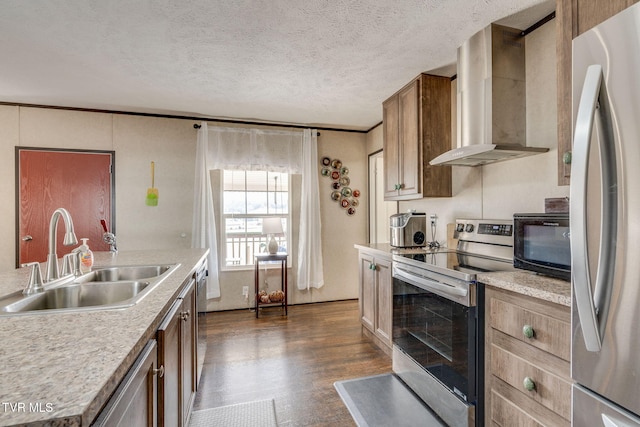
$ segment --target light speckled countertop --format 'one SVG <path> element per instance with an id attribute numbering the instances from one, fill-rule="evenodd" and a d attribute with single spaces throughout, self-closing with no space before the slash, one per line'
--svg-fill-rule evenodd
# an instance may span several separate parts
<path id="1" fill-rule="evenodd" d="M 391 255 L 396 254 L 424 253 L 426 253 L 429 251 L 425 248 L 400 248 L 394 247 L 387 243 L 380 243 L 376 244 L 355 244 L 353 248 L 370 253 L 376 254 L 379 256 L 391 257 Z M 442 250 L 447 250 L 443 246 Z"/>
<path id="2" fill-rule="evenodd" d="M 506 272 L 485 273 L 477 275 L 477 281 L 486 285 L 511 291 L 543 300 L 570 307 L 571 305 L 571 283 L 569 282 L 536 274 L 532 272 L 521 270 Z"/>
<path id="3" fill-rule="evenodd" d="M 142 251 L 120 252 L 114 256 L 106 252 L 95 252 L 95 266 L 120 265 L 181 264 L 177 268 L 135 306 L 118 310 L 102 310 L 74 313 L 58 313 L 12 316 L 0 316 L 0 426 L 27 425 L 46 426 L 89 426 L 147 342 L 155 336 L 156 329 L 178 294 L 181 287 L 205 258 L 208 249 L 177 249 L 169 251 Z M 23 268 L 0 274 L 0 296 L 23 290 L 28 280 L 29 270 Z"/>
<path id="4" fill-rule="evenodd" d="M 569 282 L 540 275 L 524 270 L 515 270 L 506 272 L 484 273 L 477 274 L 477 281 L 486 285 L 508 290 L 521 294 L 570 307 L 571 305 L 571 284 Z M 411 249 L 395 248 L 386 243 L 378 244 L 358 244 L 354 245 L 355 249 L 388 257 L 394 253 L 424 252 L 426 249 Z"/>

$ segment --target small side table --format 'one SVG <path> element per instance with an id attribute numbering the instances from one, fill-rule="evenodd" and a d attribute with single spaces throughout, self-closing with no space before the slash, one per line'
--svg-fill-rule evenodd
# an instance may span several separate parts
<path id="1" fill-rule="evenodd" d="M 285 317 L 287 314 L 288 299 L 287 286 L 287 253 L 282 253 L 270 254 L 266 253 L 263 253 L 255 255 L 255 306 L 256 318 L 259 318 L 259 306 L 281 306 L 284 310 Z M 261 262 L 280 262 L 281 266 L 281 289 L 284 294 L 283 301 L 271 303 L 261 303 L 258 296 L 259 290 L 259 266 Z"/>

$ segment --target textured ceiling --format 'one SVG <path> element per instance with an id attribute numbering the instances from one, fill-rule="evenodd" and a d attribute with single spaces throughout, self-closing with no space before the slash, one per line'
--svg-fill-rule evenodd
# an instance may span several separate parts
<path id="1" fill-rule="evenodd" d="M 436 70 L 445 76 L 455 74 L 456 48 L 471 35 L 490 23 L 525 10 L 504 22 L 524 29 L 554 10 L 555 1 L 531 0 L 315 0 L 3 0 L 0 9 L 0 102 L 19 103 L 303 124 L 348 129 L 367 129 L 382 121 L 381 103 L 419 73 Z"/>

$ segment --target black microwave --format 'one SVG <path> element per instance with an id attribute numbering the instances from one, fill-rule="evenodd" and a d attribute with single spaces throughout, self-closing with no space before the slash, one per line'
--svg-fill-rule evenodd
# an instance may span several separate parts
<path id="1" fill-rule="evenodd" d="M 514 267 L 569 281 L 571 277 L 571 259 L 569 213 L 551 213 L 549 214 L 514 214 Z"/>

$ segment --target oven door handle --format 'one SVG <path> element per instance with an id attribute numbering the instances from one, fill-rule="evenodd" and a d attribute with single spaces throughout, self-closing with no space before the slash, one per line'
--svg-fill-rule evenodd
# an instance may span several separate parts
<path id="1" fill-rule="evenodd" d="M 435 291 L 449 295 L 452 297 L 466 297 L 468 294 L 468 288 L 464 287 L 458 287 L 441 283 L 419 275 L 414 272 L 406 270 L 401 267 L 396 265 L 394 268 L 394 277 L 398 277 L 406 280 L 410 283 L 421 288 L 421 289 L 429 291 Z"/>

